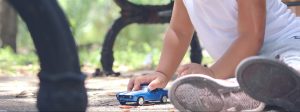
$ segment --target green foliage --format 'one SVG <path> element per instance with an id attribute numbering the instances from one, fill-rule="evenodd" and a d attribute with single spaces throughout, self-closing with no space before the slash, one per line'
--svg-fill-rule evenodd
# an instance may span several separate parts
<path id="1" fill-rule="evenodd" d="M 17 75 L 20 71 L 25 70 L 29 72 L 32 72 L 37 71 L 38 67 L 37 69 L 38 61 L 37 56 L 33 53 L 18 55 L 20 54 L 15 54 L 11 48 L 9 47 L 5 47 L 7 48 L 0 49 L 0 74 L 11 75 Z"/>
<path id="2" fill-rule="evenodd" d="M 81 64 L 96 68 L 97 67 L 101 67 L 100 62 L 100 51 L 102 48 L 104 38 L 108 30 L 116 19 L 120 16 L 120 8 L 111 0 L 58 0 L 68 19 L 70 24 L 70 27 L 77 43 L 79 51 L 79 55 Z M 159 61 L 160 51 L 162 47 L 162 42 L 167 24 L 145 25 L 131 24 L 120 32 L 115 43 L 114 48 L 115 63 L 114 69 L 118 71 L 125 71 L 145 68 L 154 68 Z M 12 53 L 10 48 L 0 49 L 0 69 L 5 70 L 14 71 L 13 66 L 22 66 L 33 65 L 36 71 L 36 66 L 38 66 L 38 60 L 35 54 L 33 43 L 29 33 L 25 24 L 19 18 L 18 39 L 17 43 L 18 45 L 18 55 Z M 171 0 L 130 0 L 130 1 L 138 4 L 149 5 L 167 4 Z M 187 55 L 184 62 L 190 62 Z"/>
<path id="3" fill-rule="evenodd" d="M 10 65 L 23 65 L 36 64 L 38 62 L 37 55 L 36 57 L 34 53 L 32 53 L 19 55 L 14 53 L 12 49 L 9 47 L 4 48 L 0 49 L 0 60 L 1 66 Z"/>
<path id="4" fill-rule="evenodd" d="M 129 0 L 129 1 L 137 4 L 150 5 L 157 5 L 166 4 L 170 2 L 172 0 Z"/>
<path id="5" fill-rule="evenodd" d="M 100 59 L 100 55 L 99 55 L 103 42 L 105 35 L 115 20 L 120 16 L 119 14 L 120 8 L 111 0 L 107 1 L 103 0 L 83 1 L 76 1 L 77 3 L 74 2 L 74 0 L 60 0 L 61 5 L 66 13 L 70 22 L 73 33 L 78 45 L 80 52 L 80 59 L 83 64 L 99 67 Z M 166 25 L 140 25 L 132 24 L 122 30 L 119 34 L 115 43 L 114 48 L 115 64 L 114 68 L 117 70 L 121 68 L 127 68 L 131 70 L 136 69 L 139 67 L 143 66 L 143 63 L 147 55 L 156 50 L 157 52 L 161 47 L 162 39 Z M 169 3 L 169 0 L 157 0 L 153 1 L 143 0 L 129 0 L 138 4 L 152 5 L 159 4 L 164 4 Z M 152 56 L 157 58 L 159 56 Z M 154 62 L 150 64 L 154 64 Z"/>

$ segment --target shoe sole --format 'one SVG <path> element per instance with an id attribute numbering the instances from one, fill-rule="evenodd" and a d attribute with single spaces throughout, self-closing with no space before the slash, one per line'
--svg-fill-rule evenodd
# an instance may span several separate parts
<path id="1" fill-rule="evenodd" d="M 222 96 L 219 94 L 231 91 L 238 91 L 240 90 L 239 85 L 235 84 L 227 84 L 229 83 L 222 80 L 214 79 L 210 77 L 202 75 L 189 75 L 180 78 L 175 81 L 174 82 L 170 90 L 169 91 L 169 97 L 171 102 L 175 107 L 176 108 L 181 111 L 221 111 L 222 110 L 224 105 L 223 103 Z M 207 94 L 216 95 L 211 97 L 217 98 L 217 100 L 221 101 L 220 105 L 217 106 L 217 105 L 212 108 L 207 108 L 203 103 L 201 97 L 199 100 L 199 97 L 192 98 L 192 100 L 196 100 L 198 101 L 194 101 L 200 106 L 195 107 L 199 109 L 196 109 L 187 110 L 188 103 L 184 103 L 180 102 L 180 100 L 184 100 L 179 98 L 174 94 L 176 93 L 179 86 L 185 84 L 189 84 L 198 89 L 199 88 L 207 88 L 210 90 L 208 91 L 204 91 L 207 92 L 209 93 Z M 188 89 L 186 90 L 191 92 L 194 90 Z M 204 97 L 209 97 L 207 96 L 206 96 Z"/>
<path id="2" fill-rule="evenodd" d="M 238 68 L 236 72 L 238 81 L 241 87 L 247 94 L 255 99 L 266 103 L 266 104 L 279 106 L 289 110 L 300 110 L 300 78 L 295 70 L 279 62 L 269 59 L 258 57 L 253 57 L 242 61 Z"/>

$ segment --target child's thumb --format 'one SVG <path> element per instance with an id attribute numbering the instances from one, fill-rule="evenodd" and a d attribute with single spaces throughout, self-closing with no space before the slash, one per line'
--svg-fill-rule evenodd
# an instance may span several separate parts
<path id="1" fill-rule="evenodd" d="M 160 88 L 161 87 L 160 83 L 161 84 L 159 80 L 157 79 L 154 80 L 150 83 L 148 87 L 151 91 L 157 88 Z"/>

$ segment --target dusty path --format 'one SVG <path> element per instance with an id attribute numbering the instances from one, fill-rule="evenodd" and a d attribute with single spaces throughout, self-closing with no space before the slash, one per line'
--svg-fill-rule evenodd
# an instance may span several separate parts
<path id="1" fill-rule="evenodd" d="M 177 111 L 173 106 L 173 105 L 169 103 L 165 104 L 154 104 L 156 105 L 151 104 L 144 106 L 132 107 L 129 109 L 121 108 L 115 96 L 116 92 L 126 91 L 126 86 L 130 76 L 126 76 L 120 77 L 106 77 L 88 78 L 86 81 L 86 85 L 88 93 L 89 99 L 89 106 L 87 110 L 89 112 L 94 112 L 123 111 L 127 112 L 130 111 L 159 112 L 172 112 Z M 0 112 L 19 111 L 37 111 L 35 106 L 36 98 L 36 93 L 38 82 L 37 77 L 6 77 L 0 76 Z M 271 108 L 267 111 L 273 112 L 277 112 L 275 108 L 275 110 Z M 172 82 L 166 87 L 169 88 Z"/>
<path id="2" fill-rule="evenodd" d="M 92 112 L 97 111 L 129 111 L 127 110 L 134 111 L 168 111 L 166 112 L 175 111 L 173 105 L 169 103 L 165 104 L 159 104 L 143 106 L 133 107 L 129 109 L 125 109 L 121 107 L 115 97 L 115 92 L 126 91 L 126 85 L 129 79 L 124 77 L 98 77 L 96 78 L 91 78 L 86 80 L 86 85 L 88 92 L 89 100 L 89 104 L 88 111 Z M 38 82 L 37 77 L 0 77 L 0 112 L 13 111 L 37 111 L 35 105 L 36 99 L 36 93 Z"/>

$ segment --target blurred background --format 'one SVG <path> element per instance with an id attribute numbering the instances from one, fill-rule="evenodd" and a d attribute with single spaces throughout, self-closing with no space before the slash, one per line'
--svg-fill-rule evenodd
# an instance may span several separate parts
<path id="1" fill-rule="evenodd" d="M 97 68 L 101 69 L 100 57 L 101 59 L 100 51 L 101 51 L 105 35 L 113 23 L 120 15 L 120 8 L 111 0 L 58 0 L 69 20 L 70 26 L 78 47 L 80 60 L 82 66 L 84 71 L 92 72 Z M 114 55 L 115 59 L 113 69 L 116 71 L 124 72 L 148 69 L 152 69 L 157 65 L 162 47 L 162 41 L 164 36 L 164 32 L 169 24 L 131 24 L 122 30 L 117 37 L 114 47 Z M 2 47 L 0 50 L 0 74 L 5 75 L 29 75 L 36 74 L 39 68 L 38 64 L 38 59 L 35 53 L 35 49 L 31 38 L 26 26 L 20 18 L 5 2 L 5 0 L 0 0 L 1 7 L 0 12 L 1 16 L 0 23 L 1 37 L 0 46 Z M 128 0 L 137 4 L 150 5 L 162 5 L 170 3 L 170 0 Z M 207 56 L 203 63 L 209 63 L 213 61 Z M 189 62 L 189 58 L 187 55 L 184 60 L 185 62 Z M 7 28 L 6 24 L 11 28 Z"/>
<path id="2" fill-rule="evenodd" d="M 83 71 L 92 73 L 97 68 L 103 69 L 100 62 L 101 55 L 100 54 L 105 36 L 107 32 L 116 19 L 120 17 L 120 8 L 115 4 L 113 0 L 58 0 L 68 19 L 69 19 L 70 27 L 77 44 L 81 63 Z M 0 75 L 10 76 L 19 75 L 29 75 L 36 74 L 39 68 L 38 64 L 38 59 L 35 53 L 35 49 L 32 40 L 25 24 L 11 7 L 7 4 L 5 0 L 0 0 L 0 54 Z M 124 72 L 154 69 L 158 62 L 164 34 L 168 24 L 131 24 L 122 30 L 117 37 L 114 47 L 114 55 L 115 59 L 113 68 L 115 71 Z M 164 5 L 170 3 L 170 0 L 128 0 L 137 4 L 148 5 Z M 203 64 L 212 64 L 212 59 L 204 52 Z M 189 51 L 184 59 L 183 63 L 189 62 Z M 300 12 L 300 8 L 290 7 L 299 14 Z M 296 0 L 283 0 L 284 2 L 291 1 L 298 1 Z"/>
<path id="3" fill-rule="evenodd" d="M 36 97 L 36 93 L 39 81 L 35 76 L 39 70 L 39 61 L 30 35 L 25 24 L 14 10 L 7 4 L 7 0 L 0 0 L 0 91 L 0 109 L 11 111 L 37 111 L 35 107 Z M 76 41 L 80 60 L 81 68 L 84 73 L 92 76 L 96 69 L 103 70 L 100 61 L 101 56 L 100 54 L 105 36 L 115 20 L 119 18 L 121 9 L 115 4 L 114 0 L 57 0 L 64 11 L 69 21 L 70 28 Z M 132 24 L 121 30 L 116 39 L 113 51 L 115 59 L 113 69 L 117 72 L 132 74 L 142 75 L 149 70 L 153 70 L 158 63 L 165 31 L 168 26 L 167 22 L 166 24 Z M 89 111 L 103 111 L 120 110 L 119 104 L 115 97 L 115 92 L 125 91 L 129 78 L 124 75 L 126 77 L 106 77 L 90 78 L 86 81 L 86 85 L 89 97 Z M 171 0 L 128 0 L 132 3 L 144 5 L 164 5 L 170 3 Z M 174 111 L 173 104 L 165 104 L 167 105 L 145 106 L 146 111 L 163 109 L 169 111 Z M 202 64 L 211 65 L 213 62 L 209 55 L 203 49 L 203 55 Z M 190 63 L 189 51 L 184 58 L 183 63 Z M 290 7 L 299 14 L 300 14 L 300 7 Z M 133 108 L 139 111 L 144 109 L 142 108 Z M 300 1 L 300 0 L 284 0 L 287 1 Z"/>

